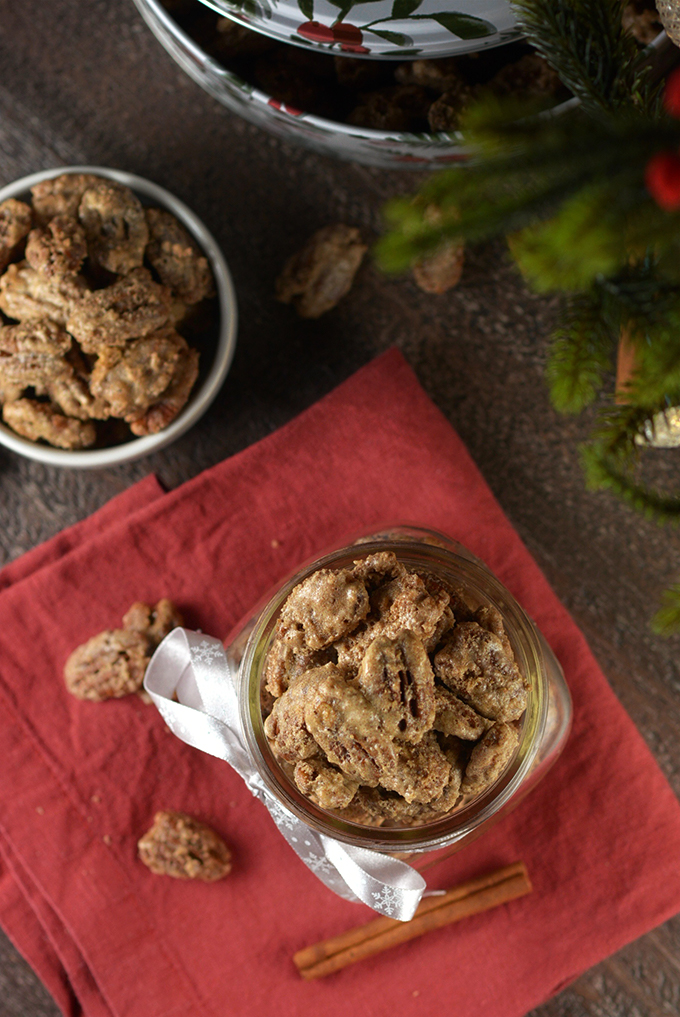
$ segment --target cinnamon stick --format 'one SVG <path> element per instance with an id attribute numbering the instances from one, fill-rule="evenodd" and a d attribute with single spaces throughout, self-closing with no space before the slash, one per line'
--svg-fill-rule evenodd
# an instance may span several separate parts
<path id="1" fill-rule="evenodd" d="M 293 959 L 302 977 L 307 980 L 323 977 L 358 961 L 436 929 L 528 894 L 532 888 L 524 862 L 518 862 L 452 888 L 442 895 L 425 898 L 420 904 L 413 918 L 408 922 L 382 917 L 297 952 Z"/>

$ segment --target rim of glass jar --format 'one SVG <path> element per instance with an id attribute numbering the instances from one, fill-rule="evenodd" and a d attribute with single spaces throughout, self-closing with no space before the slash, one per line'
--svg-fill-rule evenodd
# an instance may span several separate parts
<path id="1" fill-rule="evenodd" d="M 384 852 L 419 852 L 449 846 L 466 837 L 496 815 L 514 796 L 531 770 L 545 729 L 548 707 L 547 676 L 542 648 L 532 622 L 508 590 L 482 562 L 460 545 L 461 555 L 443 546 L 401 539 L 372 541 L 363 539 L 360 544 L 352 544 L 326 554 L 308 563 L 286 581 L 270 599 L 257 618 L 243 654 L 237 679 L 241 722 L 245 738 L 262 780 L 270 793 L 299 819 L 315 830 L 340 841 Z M 336 814 L 322 809 L 301 794 L 284 772 L 271 751 L 265 734 L 260 701 L 262 671 L 280 609 L 293 588 L 317 569 L 349 567 L 357 558 L 389 549 L 407 566 L 437 573 L 455 570 L 454 580 L 463 584 L 467 592 L 500 611 L 520 670 L 531 682 L 519 745 L 511 762 L 492 786 L 471 802 L 439 820 L 416 827 L 368 827 L 342 819 Z"/>

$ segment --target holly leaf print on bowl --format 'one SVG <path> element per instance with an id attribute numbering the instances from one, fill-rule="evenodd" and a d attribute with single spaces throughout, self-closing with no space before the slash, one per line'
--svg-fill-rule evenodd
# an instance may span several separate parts
<path id="1" fill-rule="evenodd" d="M 394 2 L 391 15 L 394 20 L 401 20 L 407 18 L 417 10 L 421 5 L 424 0 L 394 0 Z"/>

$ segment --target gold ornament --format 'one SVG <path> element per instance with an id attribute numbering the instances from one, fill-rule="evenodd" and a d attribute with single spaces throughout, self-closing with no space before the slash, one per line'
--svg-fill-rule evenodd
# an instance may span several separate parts
<path id="1" fill-rule="evenodd" d="M 676 45 L 680 46 L 680 0 L 655 0 L 656 5 L 660 20 L 665 30 L 669 37 Z"/>

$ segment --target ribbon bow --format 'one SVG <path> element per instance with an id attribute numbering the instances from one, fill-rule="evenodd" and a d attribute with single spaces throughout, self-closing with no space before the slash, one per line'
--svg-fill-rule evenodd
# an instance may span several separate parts
<path id="1" fill-rule="evenodd" d="M 223 645 L 218 639 L 178 627 L 166 637 L 155 652 L 147 669 L 143 685 L 171 731 L 188 744 L 228 762 L 243 779 L 253 795 L 264 803 L 280 832 L 300 858 L 326 886 L 345 899 L 362 902 L 381 914 L 404 921 L 413 917 L 426 885 L 421 875 L 406 863 L 375 851 L 344 844 L 307 826 L 271 794 L 264 784 L 247 749 L 241 726 L 236 688 Z"/>

